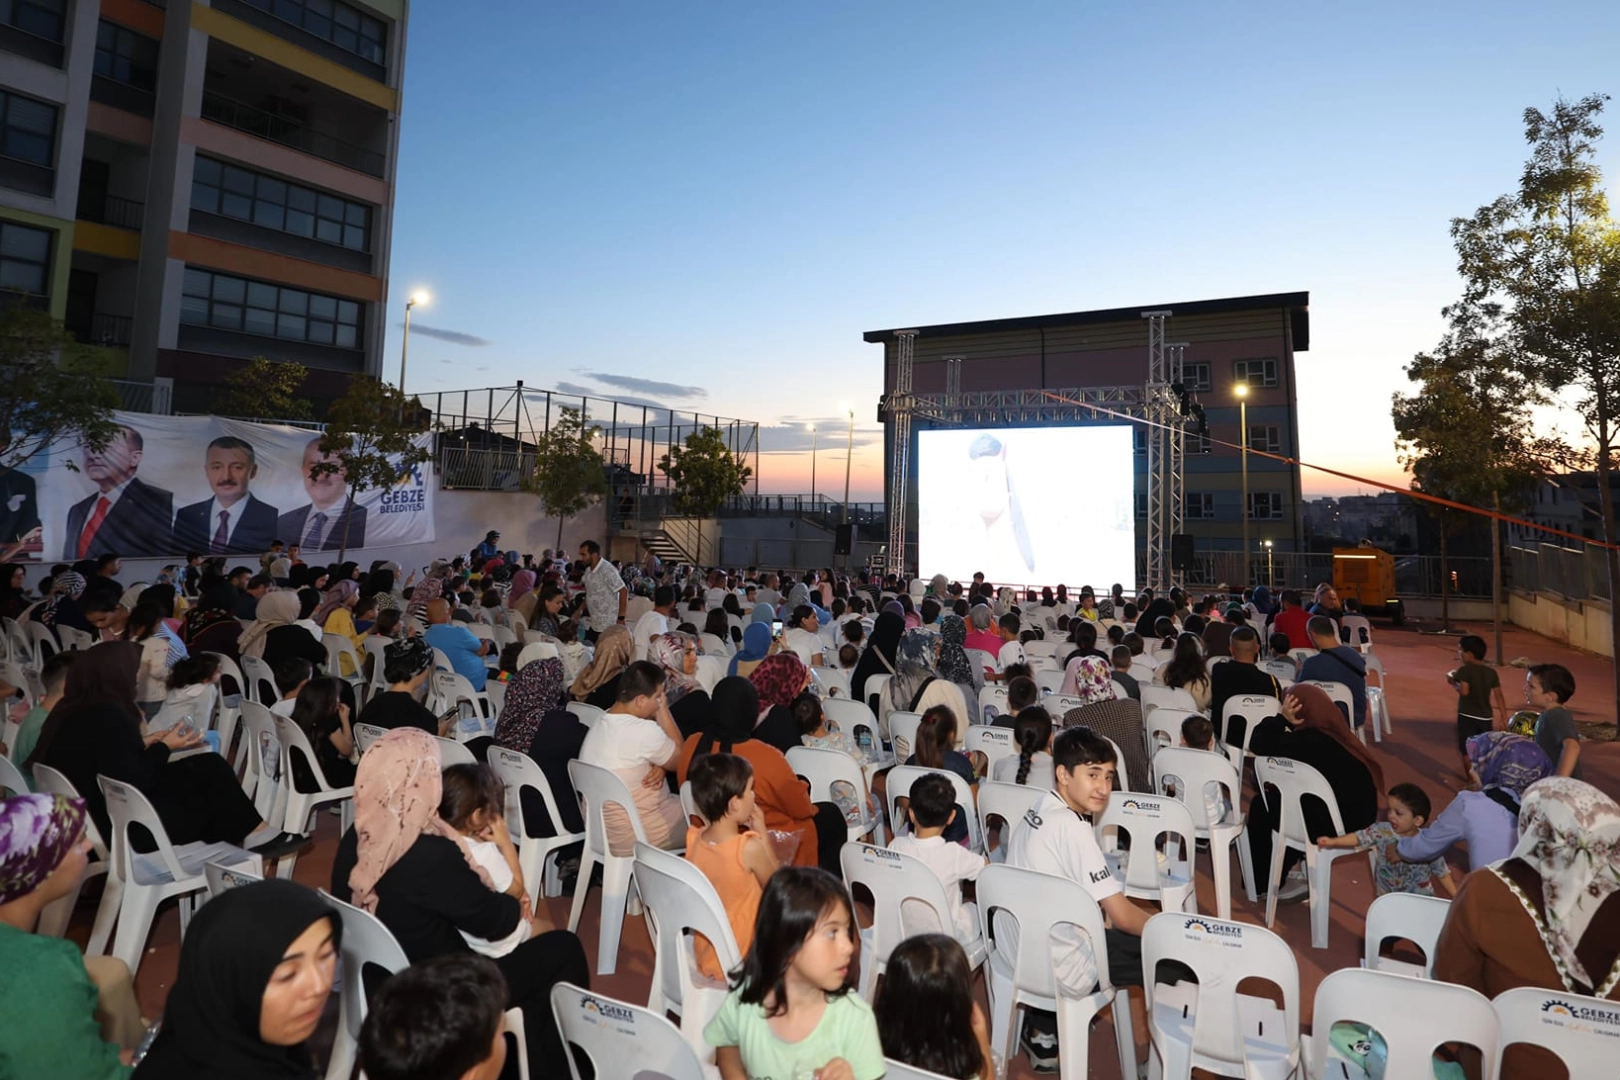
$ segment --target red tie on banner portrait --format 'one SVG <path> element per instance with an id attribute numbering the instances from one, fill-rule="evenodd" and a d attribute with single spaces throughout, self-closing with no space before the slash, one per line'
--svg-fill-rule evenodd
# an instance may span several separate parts
<path id="1" fill-rule="evenodd" d="M 104 496 L 99 499 L 91 516 L 87 522 L 82 532 L 78 548 L 78 558 L 82 559 L 86 557 L 100 527 L 110 511 L 110 501 Z"/>

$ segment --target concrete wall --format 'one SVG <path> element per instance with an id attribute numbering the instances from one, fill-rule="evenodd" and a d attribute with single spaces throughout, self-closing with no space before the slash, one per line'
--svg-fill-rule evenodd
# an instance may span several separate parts
<path id="1" fill-rule="evenodd" d="M 1530 593 L 1511 589 L 1508 594 L 1509 619 L 1513 624 L 1565 644 L 1612 658 L 1615 654 L 1611 631 L 1609 606 L 1603 602 L 1568 600 L 1549 593 Z"/>

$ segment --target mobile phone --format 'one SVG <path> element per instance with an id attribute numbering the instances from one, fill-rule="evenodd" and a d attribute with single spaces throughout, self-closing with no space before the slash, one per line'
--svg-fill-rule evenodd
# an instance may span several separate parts
<path id="1" fill-rule="evenodd" d="M 439 716 L 438 719 L 440 723 L 460 719 L 460 708 L 458 704 Z"/>
<path id="2" fill-rule="evenodd" d="M 784 623 L 780 620 L 773 620 L 772 625 L 772 637 L 780 637 L 783 632 Z"/>

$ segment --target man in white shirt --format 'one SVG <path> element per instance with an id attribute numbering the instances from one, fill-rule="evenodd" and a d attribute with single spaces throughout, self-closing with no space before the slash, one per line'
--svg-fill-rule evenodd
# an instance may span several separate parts
<path id="1" fill-rule="evenodd" d="M 705 594 L 705 604 L 707 609 L 712 610 L 723 606 L 724 600 L 727 593 L 726 584 L 726 577 L 723 571 L 717 569 L 711 571 L 707 579 L 707 586 Z"/>
<path id="2" fill-rule="evenodd" d="M 1110 979 L 1115 986 L 1142 985 L 1140 936 L 1149 914 L 1129 901 L 1106 864 L 1092 825 L 1084 815 L 1101 814 L 1108 805 L 1117 768 L 1114 751 L 1108 741 L 1084 726 L 1067 728 L 1052 742 L 1055 784 L 1014 828 L 1008 844 L 1007 865 L 1076 880 L 1097 902 L 1108 925 L 1105 931 Z M 1098 966 L 1090 942 L 1074 927 L 1057 927 L 1051 949 L 1054 972 L 1064 991 L 1078 996 L 1090 993 L 1098 982 Z M 1023 1042 L 1034 1066 L 1057 1060 L 1057 1032 L 1054 1014 L 1028 1010 Z"/>
<path id="3" fill-rule="evenodd" d="M 612 564 L 602 558 L 599 544 L 593 540 L 585 540 L 580 544 L 579 557 L 586 566 L 582 580 L 587 604 L 581 617 L 587 630 L 587 638 L 591 641 L 617 623 L 624 623 L 628 597 L 628 592 L 620 575 Z"/>
<path id="4" fill-rule="evenodd" d="M 653 599 L 654 607 L 639 618 L 632 630 L 634 660 L 646 660 L 651 639 L 672 629 L 670 622 L 676 603 L 676 592 L 671 586 L 661 585 L 655 589 Z"/>
<path id="5" fill-rule="evenodd" d="M 774 608 L 779 607 L 783 599 L 782 594 L 778 591 L 779 579 L 778 575 L 774 573 L 766 573 L 763 578 L 761 586 L 757 591 L 756 602 L 768 604 Z"/>

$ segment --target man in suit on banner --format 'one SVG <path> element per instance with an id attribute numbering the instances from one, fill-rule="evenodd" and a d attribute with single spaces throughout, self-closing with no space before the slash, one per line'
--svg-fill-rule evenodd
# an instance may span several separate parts
<path id="1" fill-rule="evenodd" d="M 170 555 L 168 526 L 172 513 L 172 492 L 141 482 L 136 476 L 144 451 L 144 438 L 135 428 L 121 425 L 106 447 L 99 451 L 86 447 L 82 456 L 82 472 L 99 487 L 97 492 L 70 507 L 65 526 L 62 557 L 67 562 L 113 554 L 128 557 Z"/>
<path id="2" fill-rule="evenodd" d="M 363 548 L 366 542 L 367 509 L 347 498 L 347 477 L 343 470 L 311 476 L 312 467 L 323 462 L 338 463 L 337 456 L 321 453 L 321 438 L 315 438 L 308 443 L 303 454 L 301 468 L 304 488 L 312 502 L 281 515 L 277 524 L 277 535 L 293 544 L 299 544 L 305 553 Z"/>
<path id="3" fill-rule="evenodd" d="M 258 473 L 253 445 L 235 436 L 221 436 L 208 444 L 205 460 L 205 473 L 213 493 L 212 498 L 181 508 L 175 515 L 171 550 L 177 552 L 198 551 L 214 555 L 235 554 L 257 554 L 266 550 L 277 535 L 278 509 L 252 496 L 249 485 Z"/>

